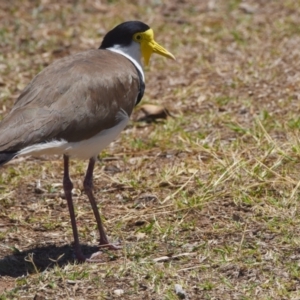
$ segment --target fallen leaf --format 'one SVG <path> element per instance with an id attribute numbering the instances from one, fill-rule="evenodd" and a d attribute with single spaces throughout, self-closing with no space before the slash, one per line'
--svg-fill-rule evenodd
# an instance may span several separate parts
<path id="1" fill-rule="evenodd" d="M 193 256 L 197 254 L 196 252 L 193 252 L 189 253 L 183 253 L 175 255 L 169 256 L 164 256 L 157 258 L 153 259 L 154 262 L 163 262 L 175 259 L 178 259 L 182 257 L 189 256 Z"/>
<path id="2" fill-rule="evenodd" d="M 166 108 L 162 106 L 153 105 L 149 104 L 146 104 L 141 106 L 139 112 L 140 112 L 140 116 L 138 116 L 137 121 L 141 121 L 152 122 L 158 119 L 165 119 L 169 116 L 173 117 L 172 116 Z"/>

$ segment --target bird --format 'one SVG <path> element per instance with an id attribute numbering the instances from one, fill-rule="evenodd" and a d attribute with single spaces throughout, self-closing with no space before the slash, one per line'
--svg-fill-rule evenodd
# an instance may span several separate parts
<path id="1" fill-rule="evenodd" d="M 126 21 L 111 29 L 104 37 L 98 49 L 91 49 L 58 59 L 37 74 L 21 93 L 11 110 L 0 123 L 0 167 L 16 157 L 31 155 L 62 155 L 64 170 L 63 177 L 63 188 L 69 211 L 74 241 L 73 246 L 75 258 L 80 262 L 92 262 L 97 260 L 95 253 L 88 257 L 83 254 L 80 244 L 72 197 L 73 184 L 69 174 L 69 159 L 75 159 L 88 160 L 88 165 L 83 182 L 83 186 L 93 211 L 96 220 L 99 233 L 99 248 L 106 247 L 117 250 L 119 246 L 109 243 L 100 215 L 93 192 L 93 173 L 98 154 L 107 146 L 114 141 L 127 124 L 134 108 L 142 99 L 145 89 L 145 78 L 143 66 L 149 64 L 150 58 L 153 53 L 175 60 L 175 56 L 155 41 L 153 29 L 141 21 Z"/>

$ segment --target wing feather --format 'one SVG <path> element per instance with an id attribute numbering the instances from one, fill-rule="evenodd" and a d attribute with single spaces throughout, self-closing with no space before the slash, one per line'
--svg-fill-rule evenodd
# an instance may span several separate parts
<path id="1" fill-rule="evenodd" d="M 17 100 L 11 112 L 0 124 L 0 151 L 16 151 L 30 145 L 58 139 L 63 139 L 70 142 L 74 142 L 90 138 L 105 129 L 111 128 L 117 124 L 117 114 L 122 108 L 130 117 L 139 92 L 139 77 L 135 67 L 128 59 L 119 54 L 104 50 L 90 50 L 58 60 L 40 72 L 24 90 Z"/>

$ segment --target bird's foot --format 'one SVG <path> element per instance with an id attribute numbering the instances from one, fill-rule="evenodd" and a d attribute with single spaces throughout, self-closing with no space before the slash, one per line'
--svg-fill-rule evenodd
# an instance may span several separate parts
<path id="1" fill-rule="evenodd" d="M 100 249 L 117 250 L 119 250 L 123 248 L 119 245 L 110 244 L 106 244 L 104 245 L 100 245 L 98 246 L 100 251 L 98 251 L 94 253 L 89 257 L 85 259 L 85 262 L 92 263 L 96 263 L 105 261 L 105 257 L 103 257 L 104 252 Z"/>
<path id="2" fill-rule="evenodd" d="M 103 253 L 102 251 L 97 251 L 89 255 L 84 255 L 81 249 L 81 248 L 78 247 L 77 250 L 75 247 L 74 252 L 74 256 L 75 260 L 79 263 L 89 262 L 92 263 L 103 262 L 103 259 L 100 257 L 104 254 Z"/>
<path id="3" fill-rule="evenodd" d="M 81 263 L 87 262 L 92 263 L 103 262 L 102 255 L 103 257 L 103 253 L 102 249 L 113 250 L 118 250 L 122 249 L 122 246 L 119 244 L 115 244 L 109 243 L 101 244 L 101 241 L 99 245 L 98 244 L 99 249 L 100 250 L 93 253 L 89 256 L 85 256 L 82 252 L 81 249 L 75 249 L 75 257 L 78 262 Z"/>
<path id="4" fill-rule="evenodd" d="M 118 250 L 122 249 L 122 246 L 119 244 L 105 243 L 101 243 L 101 241 L 98 247 L 101 249 L 106 248 L 104 249 L 113 250 Z"/>

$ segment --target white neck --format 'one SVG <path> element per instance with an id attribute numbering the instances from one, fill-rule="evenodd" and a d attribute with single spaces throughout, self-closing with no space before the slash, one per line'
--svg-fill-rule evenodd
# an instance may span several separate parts
<path id="1" fill-rule="evenodd" d="M 123 47 L 125 46 L 116 45 L 106 49 L 117 53 L 118 53 L 124 56 L 130 60 L 136 67 L 140 72 L 142 75 L 143 81 L 145 81 L 144 73 L 143 70 L 141 62 L 141 57 L 140 44 L 136 43 L 137 42 L 132 42 L 129 46 Z"/>

